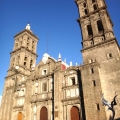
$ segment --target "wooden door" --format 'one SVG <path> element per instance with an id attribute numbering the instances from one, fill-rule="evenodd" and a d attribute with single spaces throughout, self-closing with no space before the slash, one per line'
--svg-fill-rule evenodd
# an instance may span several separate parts
<path id="1" fill-rule="evenodd" d="M 79 109 L 77 107 L 73 106 L 71 109 L 71 120 L 80 120 Z"/>
<path id="2" fill-rule="evenodd" d="M 22 113 L 20 111 L 18 114 L 18 120 L 22 120 Z"/>
<path id="3" fill-rule="evenodd" d="M 48 120 L 48 112 L 46 107 L 42 107 L 40 113 L 40 120 Z"/>

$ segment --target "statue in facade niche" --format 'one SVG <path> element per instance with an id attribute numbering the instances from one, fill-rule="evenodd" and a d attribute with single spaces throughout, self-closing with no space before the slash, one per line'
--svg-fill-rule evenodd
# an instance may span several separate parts
<path id="1" fill-rule="evenodd" d="M 110 116 L 109 120 L 114 120 L 115 114 L 114 106 L 117 105 L 116 100 L 115 100 L 117 96 L 116 94 L 115 97 L 114 97 L 112 102 L 111 103 L 104 99 L 104 93 L 101 100 L 103 104 L 103 105 L 108 107 L 108 110 L 111 110 L 112 114 L 112 116 Z"/>

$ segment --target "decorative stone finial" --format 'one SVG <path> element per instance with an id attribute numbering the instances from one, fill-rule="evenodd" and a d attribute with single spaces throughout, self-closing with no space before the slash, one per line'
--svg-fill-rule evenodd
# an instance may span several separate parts
<path id="1" fill-rule="evenodd" d="M 59 52 L 58 61 L 62 61 L 61 58 L 61 54 Z"/>
<path id="2" fill-rule="evenodd" d="M 72 62 L 70 62 L 70 66 L 72 66 Z"/>
<path id="3" fill-rule="evenodd" d="M 65 64 L 66 62 L 66 57 L 64 60 Z"/>
<path id="4" fill-rule="evenodd" d="M 77 62 L 76 65 L 77 66 L 78 66 Z"/>
<path id="5" fill-rule="evenodd" d="M 26 27 L 27 30 L 30 30 L 30 24 L 28 23 Z"/>

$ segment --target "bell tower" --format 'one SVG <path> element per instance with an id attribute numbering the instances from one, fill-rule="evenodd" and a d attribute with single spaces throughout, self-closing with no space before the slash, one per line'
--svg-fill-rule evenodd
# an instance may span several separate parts
<path id="1" fill-rule="evenodd" d="M 15 39 L 13 51 L 11 53 L 10 70 L 11 69 L 16 66 L 21 66 L 19 67 L 24 68 L 28 70 L 29 72 L 31 69 L 32 65 L 36 63 L 36 60 L 37 56 L 36 51 L 38 39 L 33 33 L 30 29 L 30 24 L 29 24 L 25 27 L 27 28 L 23 31 L 14 36 L 14 40 Z"/>
<path id="2" fill-rule="evenodd" d="M 79 17 L 78 21 L 81 27 L 82 33 L 83 40 L 82 38 L 82 40 L 83 50 L 98 45 L 98 44 L 106 42 L 108 40 L 115 38 L 114 35 L 112 26 L 113 26 L 112 22 L 108 13 L 106 9 L 106 5 L 104 0 L 76 0 L 76 2 L 78 6 L 79 10 L 79 14 L 80 18 Z"/>
<path id="3" fill-rule="evenodd" d="M 27 24 L 26 28 L 22 31 L 14 36 L 14 44 L 13 51 L 10 53 L 11 55 L 9 68 L 7 76 L 5 78 L 4 90 L 3 91 L 2 101 L 0 115 L 0 120 L 6 120 L 19 119 L 19 117 L 22 117 L 23 120 L 24 112 L 24 108 L 26 89 L 26 85 L 27 79 L 30 74 L 30 73 L 34 66 L 35 67 L 37 56 L 36 51 L 38 39 L 37 36 L 34 35 L 30 28 L 30 24 Z M 6 115 L 7 113 L 7 117 Z"/>
<path id="4" fill-rule="evenodd" d="M 120 95 L 119 84 L 120 86 L 120 49 L 117 41 L 114 35 L 113 28 L 113 24 L 107 10 L 107 6 L 106 5 L 105 0 L 77 0 L 75 1 L 78 7 L 79 14 L 79 18 L 77 20 L 81 28 L 82 36 L 82 42 L 81 42 L 83 47 L 81 51 L 82 52 L 83 60 L 84 65 L 89 65 L 96 62 L 99 66 L 98 65 L 99 77 L 98 79 L 100 80 L 100 84 L 102 92 L 103 94 L 104 92 L 105 97 L 108 101 L 112 101 L 112 100 L 115 95 L 115 94 Z M 116 118 L 118 119 L 120 115 L 120 105 L 118 101 L 116 108 Z M 117 100 L 120 100 L 120 97 L 117 97 Z M 106 109 L 106 115 L 108 119 L 107 111 Z M 94 73 L 94 77 L 96 77 L 96 73 Z M 92 70 L 94 71 L 94 67 Z M 86 78 L 88 77 L 85 78 L 88 80 L 90 80 Z"/>

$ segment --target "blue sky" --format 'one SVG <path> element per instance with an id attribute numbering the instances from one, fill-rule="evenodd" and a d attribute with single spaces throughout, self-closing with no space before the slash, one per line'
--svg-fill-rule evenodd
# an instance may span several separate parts
<path id="1" fill-rule="evenodd" d="M 49 44 L 48 47 L 48 54 L 56 59 L 58 58 L 58 54 L 61 53 L 62 59 L 63 60 L 66 58 L 68 65 L 70 61 L 72 61 L 74 66 L 77 61 L 78 64 L 82 63 L 82 56 L 80 52 L 82 48 L 81 43 L 81 39 L 82 41 L 79 25 L 76 20 L 79 16 L 78 11 L 78 9 L 74 1 L 75 0 L 20 0 L 1 0 L 0 3 L 0 57 L 1 55 L 0 64 L 0 95 L 2 95 L 2 93 L 4 82 L 4 78 L 7 74 L 7 71 L 9 67 L 10 58 L 10 54 L 8 54 L 12 51 L 14 42 L 14 36 L 21 31 L 25 29 L 25 27 L 30 20 L 31 29 L 35 35 L 37 35 L 40 40 L 39 40 L 37 49 L 37 53 L 39 56 L 37 60 L 37 64 L 40 61 L 43 55 L 47 50 L 47 39 Z M 120 44 L 120 35 L 119 31 L 120 25 L 120 10 L 119 8 L 120 4 L 120 0 L 106 0 L 106 1 L 108 8 L 109 13 L 114 24 L 114 29 L 115 35 L 119 42 Z"/>

